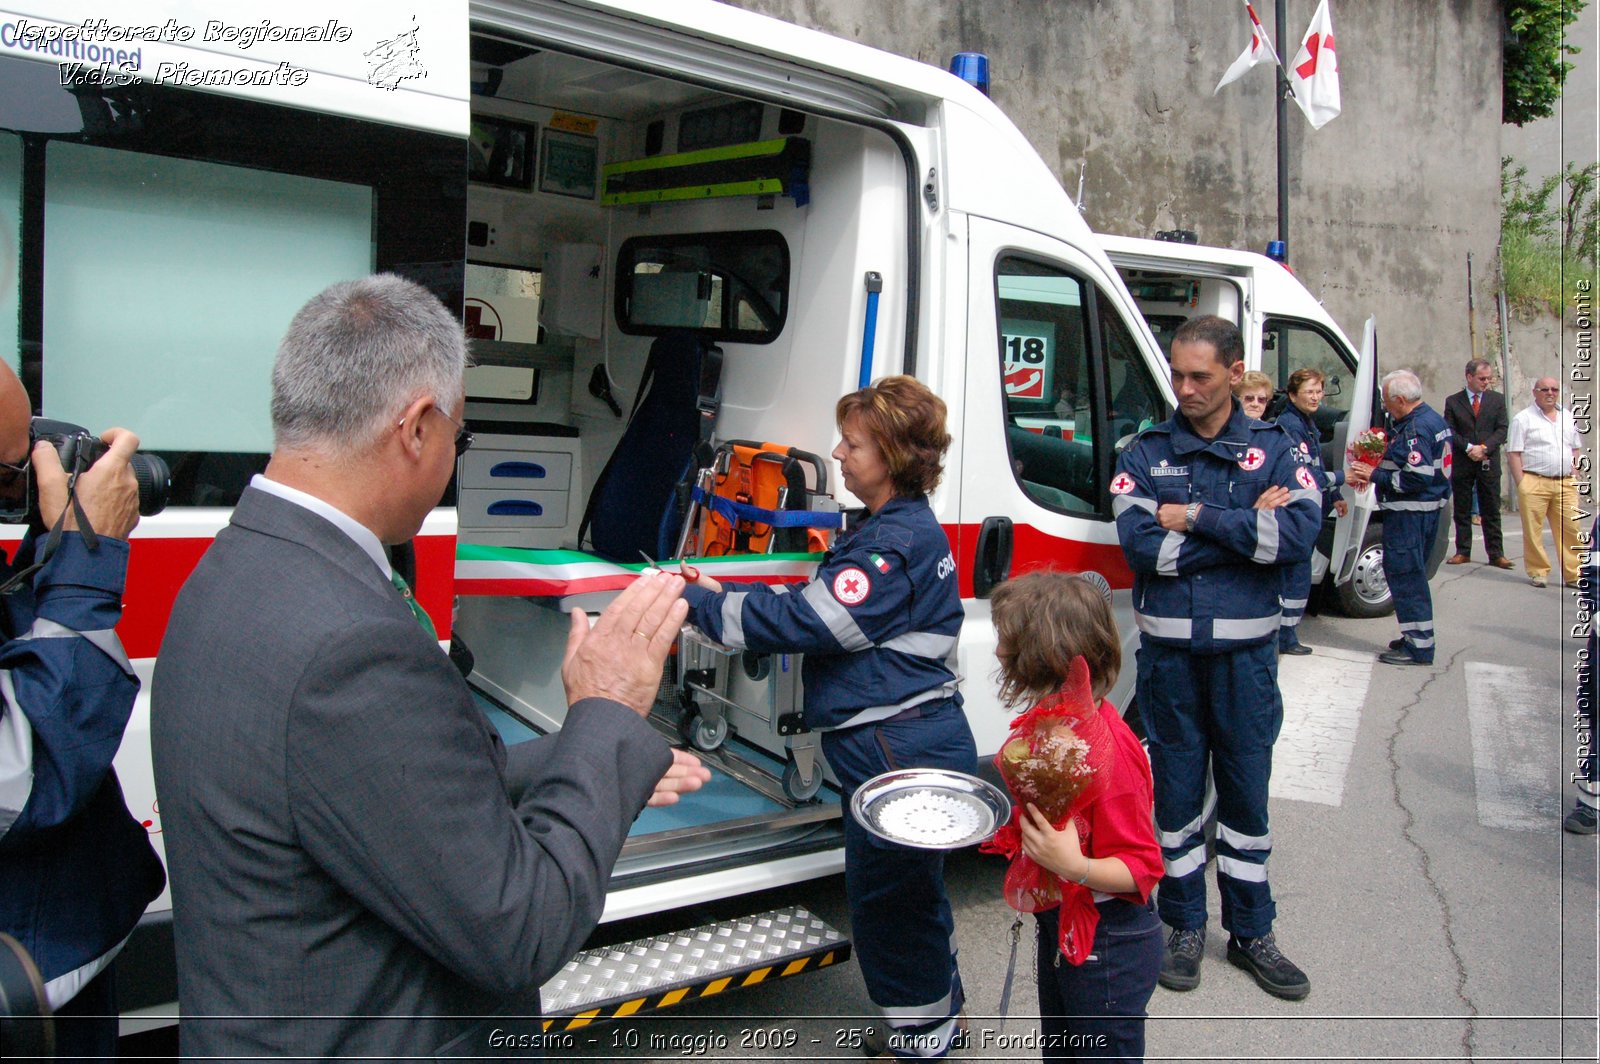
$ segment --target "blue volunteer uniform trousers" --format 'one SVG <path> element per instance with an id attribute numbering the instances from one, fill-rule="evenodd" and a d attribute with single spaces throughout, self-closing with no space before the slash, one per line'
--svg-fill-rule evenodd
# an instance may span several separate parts
<path id="1" fill-rule="evenodd" d="M 1272 849 L 1267 810 L 1273 746 L 1282 726 L 1283 712 L 1277 681 L 1277 649 L 1271 642 L 1213 655 L 1196 655 L 1183 649 L 1142 641 L 1137 654 L 1137 697 L 1146 726 L 1155 787 L 1155 815 L 1165 869 L 1157 899 L 1162 922 L 1175 929 L 1202 929 L 1207 921 L 1205 826 L 1213 807 L 1207 802 L 1206 772 L 1209 764 L 1215 788 L 1217 877 L 1223 927 L 1240 937 L 1256 937 L 1270 932 L 1276 911 L 1267 879 L 1266 863 Z"/>
<path id="2" fill-rule="evenodd" d="M 1394 602 L 1401 635 L 1412 659 L 1429 665 L 1434 661 L 1435 645 L 1432 602 L 1426 571 L 1427 556 L 1434 541 L 1442 510 L 1384 510 L 1382 526 L 1383 568 Z"/>
<path id="3" fill-rule="evenodd" d="M 915 767 L 936 767 L 968 773 L 976 772 L 976 747 L 959 702 L 948 700 L 920 705 L 889 720 L 822 734 L 823 753 L 841 782 L 845 833 L 845 873 L 855 955 L 872 1001 L 885 1015 L 896 1057 L 945 1057 L 964 999 L 957 963 L 953 916 L 944 885 L 945 852 L 894 845 L 872 835 L 851 815 L 851 798 L 860 784 L 886 771 Z"/>
<path id="4" fill-rule="evenodd" d="M 1280 569 L 1280 606 L 1281 614 L 1278 642 L 1279 649 L 1291 648 L 1299 644 L 1297 628 L 1307 607 L 1311 588 L 1311 563 L 1309 559 Z"/>

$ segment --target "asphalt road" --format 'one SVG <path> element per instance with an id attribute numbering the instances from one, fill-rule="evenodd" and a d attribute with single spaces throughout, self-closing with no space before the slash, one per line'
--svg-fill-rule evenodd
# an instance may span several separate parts
<path id="1" fill-rule="evenodd" d="M 1524 575 L 1474 564 L 1443 568 L 1433 582 L 1440 650 L 1434 668 L 1396 668 L 1371 661 L 1397 632 L 1393 618 L 1359 621 L 1324 614 L 1306 619 L 1301 637 L 1321 652 L 1293 662 L 1297 693 L 1278 749 L 1282 766 L 1291 742 L 1310 748 L 1305 767 L 1274 776 L 1272 872 L 1280 946 L 1311 976 L 1313 993 L 1299 1004 L 1272 999 L 1226 962 L 1215 900 L 1201 987 L 1186 994 L 1157 989 L 1147 1030 L 1149 1060 L 1596 1060 L 1596 838 L 1565 835 L 1558 824 L 1570 802 L 1571 730 L 1574 591 L 1532 588 Z M 851 962 L 637 1019 L 572 1033 L 571 1045 L 549 1050 L 550 1059 L 857 1060 L 852 1036 L 873 1017 L 857 968 Z M 1001 863 L 969 851 L 953 855 L 948 872 L 975 1045 L 965 1056 L 981 1059 L 1038 1060 L 1025 1036 L 1037 1031 L 1031 927 L 1025 927 L 1009 1018 L 998 1015 L 1012 914 L 1000 898 Z M 848 931 L 841 877 L 740 900 L 744 913 L 796 902 Z M 1302 703 L 1328 701 L 1327 716 L 1301 720 Z M 1515 515 L 1508 515 L 1508 550 L 1521 559 Z M 1297 771 L 1308 781 L 1291 797 Z M 730 915 L 723 907 L 690 918 Z"/>

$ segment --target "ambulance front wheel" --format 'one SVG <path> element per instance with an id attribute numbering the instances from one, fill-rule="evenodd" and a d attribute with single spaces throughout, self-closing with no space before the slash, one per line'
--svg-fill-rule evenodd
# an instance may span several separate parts
<path id="1" fill-rule="evenodd" d="M 727 738 L 729 727 L 727 719 L 720 715 L 710 719 L 697 712 L 689 712 L 684 715 L 679 724 L 680 734 L 685 741 L 698 750 L 705 752 L 711 752 L 717 750 Z"/>
<path id="2" fill-rule="evenodd" d="M 820 791 L 823 779 L 823 767 L 819 760 L 814 759 L 810 779 L 802 779 L 798 764 L 792 759 L 786 763 L 781 782 L 784 793 L 792 800 L 798 802 L 806 802 L 815 798 Z"/>

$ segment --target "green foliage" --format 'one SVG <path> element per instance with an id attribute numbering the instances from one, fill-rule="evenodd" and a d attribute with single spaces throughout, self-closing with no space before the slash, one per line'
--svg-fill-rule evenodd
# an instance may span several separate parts
<path id="1" fill-rule="evenodd" d="M 1503 156 L 1501 177 L 1502 197 L 1501 269 L 1508 300 L 1521 306 L 1557 309 L 1566 301 L 1576 278 L 1587 278 L 1593 285 L 1597 279 L 1596 261 L 1600 253 L 1600 201 L 1595 194 L 1600 180 L 1600 162 L 1581 167 L 1570 162 L 1562 173 L 1549 176 L 1535 185 L 1528 184 L 1526 168 Z"/>
<path id="2" fill-rule="evenodd" d="M 1566 76 L 1573 66 L 1564 57 L 1578 53 L 1578 48 L 1563 41 L 1564 29 L 1576 19 L 1588 0 L 1504 0 L 1505 32 L 1503 50 L 1503 85 L 1502 122 L 1520 126 L 1532 120 L 1552 114 Z"/>

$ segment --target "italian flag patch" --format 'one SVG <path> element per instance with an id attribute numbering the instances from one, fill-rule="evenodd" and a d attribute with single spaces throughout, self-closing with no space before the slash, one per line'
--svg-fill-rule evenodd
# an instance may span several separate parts
<path id="1" fill-rule="evenodd" d="M 890 564 L 878 554 L 874 553 L 869 555 L 872 565 L 882 573 L 888 573 L 890 570 Z"/>

